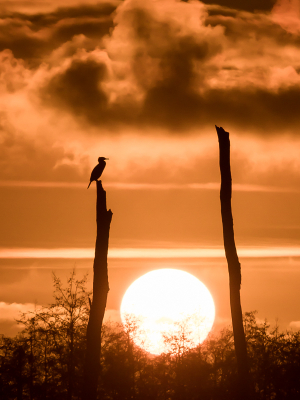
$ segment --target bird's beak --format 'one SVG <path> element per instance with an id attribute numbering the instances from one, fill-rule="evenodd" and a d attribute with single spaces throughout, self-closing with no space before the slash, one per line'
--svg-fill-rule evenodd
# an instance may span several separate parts
<path id="1" fill-rule="evenodd" d="M 105 160 L 109 160 L 109 158 L 105 158 Z"/>

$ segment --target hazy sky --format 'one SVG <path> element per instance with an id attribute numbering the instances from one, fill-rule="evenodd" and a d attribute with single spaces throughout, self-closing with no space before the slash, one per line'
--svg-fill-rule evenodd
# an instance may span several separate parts
<path id="1" fill-rule="evenodd" d="M 114 213 L 111 225 L 109 271 L 110 289 L 108 307 L 110 315 L 117 316 L 122 295 L 133 280 L 149 270 L 162 267 L 180 268 L 192 273 L 206 284 L 216 302 L 217 323 L 226 323 L 230 319 L 227 266 L 222 250 L 222 230 L 219 199 L 218 143 L 214 125 L 222 126 L 230 132 L 233 185 L 233 211 L 236 241 L 242 264 L 242 304 L 244 311 L 258 310 L 259 318 L 278 319 L 282 329 L 300 326 L 300 244 L 300 133 L 300 0 L 255 0 L 244 2 L 236 0 L 196 1 L 183 2 L 172 0 L 79 1 L 65 0 L 63 8 L 59 0 L 39 1 L 0 0 L 0 219 L 0 332 L 11 333 L 16 332 L 13 319 L 20 311 L 51 302 L 52 286 L 51 271 L 64 278 L 75 265 L 79 275 L 91 270 L 95 235 L 95 184 L 86 190 L 91 170 L 101 155 L 109 158 L 102 180 L 107 193 L 108 206 Z"/>

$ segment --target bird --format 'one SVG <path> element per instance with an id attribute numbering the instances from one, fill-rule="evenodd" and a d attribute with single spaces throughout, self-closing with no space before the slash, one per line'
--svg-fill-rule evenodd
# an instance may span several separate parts
<path id="1" fill-rule="evenodd" d="M 87 188 L 87 190 L 92 182 L 93 181 L 97 181 L 100 177 L 107 163 L 104 161 L 109 159 L 104 157 L 99 157 L 98 159 L 98 163 L 93 170 L 92 170 L 89 184 Z"/>

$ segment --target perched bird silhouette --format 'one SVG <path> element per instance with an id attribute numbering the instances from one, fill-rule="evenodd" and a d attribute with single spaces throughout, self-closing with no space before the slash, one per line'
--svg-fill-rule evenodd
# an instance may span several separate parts
<path id="1" fill-rule="evenodd" d="M 87 189 L 89 188 L 92 181 L 97 181 L 100 177 L 107 163 L 104 161 L 109 159 L 104 157 L 99 157 L 98 160 L 98 166 L 97 164 L 91 173 L 90 181 L 88 186 Z"/>

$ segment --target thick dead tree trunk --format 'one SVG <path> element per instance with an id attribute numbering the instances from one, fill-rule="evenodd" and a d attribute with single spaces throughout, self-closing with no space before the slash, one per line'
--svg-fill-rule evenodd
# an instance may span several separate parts
<path id="1" fill-rule="evenodd" d="M 111 210 L 107 210 L 106 203 L 106 193 L 103 188 L 101 181 L 96 181 L 97 187 L 97 203 L 96 207 L 97 217 L 97 235 L 95 249 L 93 291 L 93 298 L 91 303 L 89 320 L 87 328 L 87 343 L 83 390 L 82 397 L 83 400 L 97 400 L 97 389 L 100 370 L 101 333 L 102 325 L 109 288 L 108 279 L 107 258 L 110 226 L 112 215 Z"/>
<path id="2" fill-rule="evenodd" d="M 232 185 L 230 162 L 230 145 L 229 134 L 221 127 L 216 127 L 219 143 L 221 183 L 220 197 L 222 222 L 223 226 L 223 235 L 225 252 L 228 265 L 230 292 L 230 301 L 232 320 L 234 338 L 235 350 L 237 362 L 239 381 L 239 398 L 243 400 L 251 398 L 250 390 L 251 390 L 246 343 L 243 322 L 240 294 L 241 280 L 241 268 L 236 249 L 234 235 L 232 211 L 231 207 Z"/>

